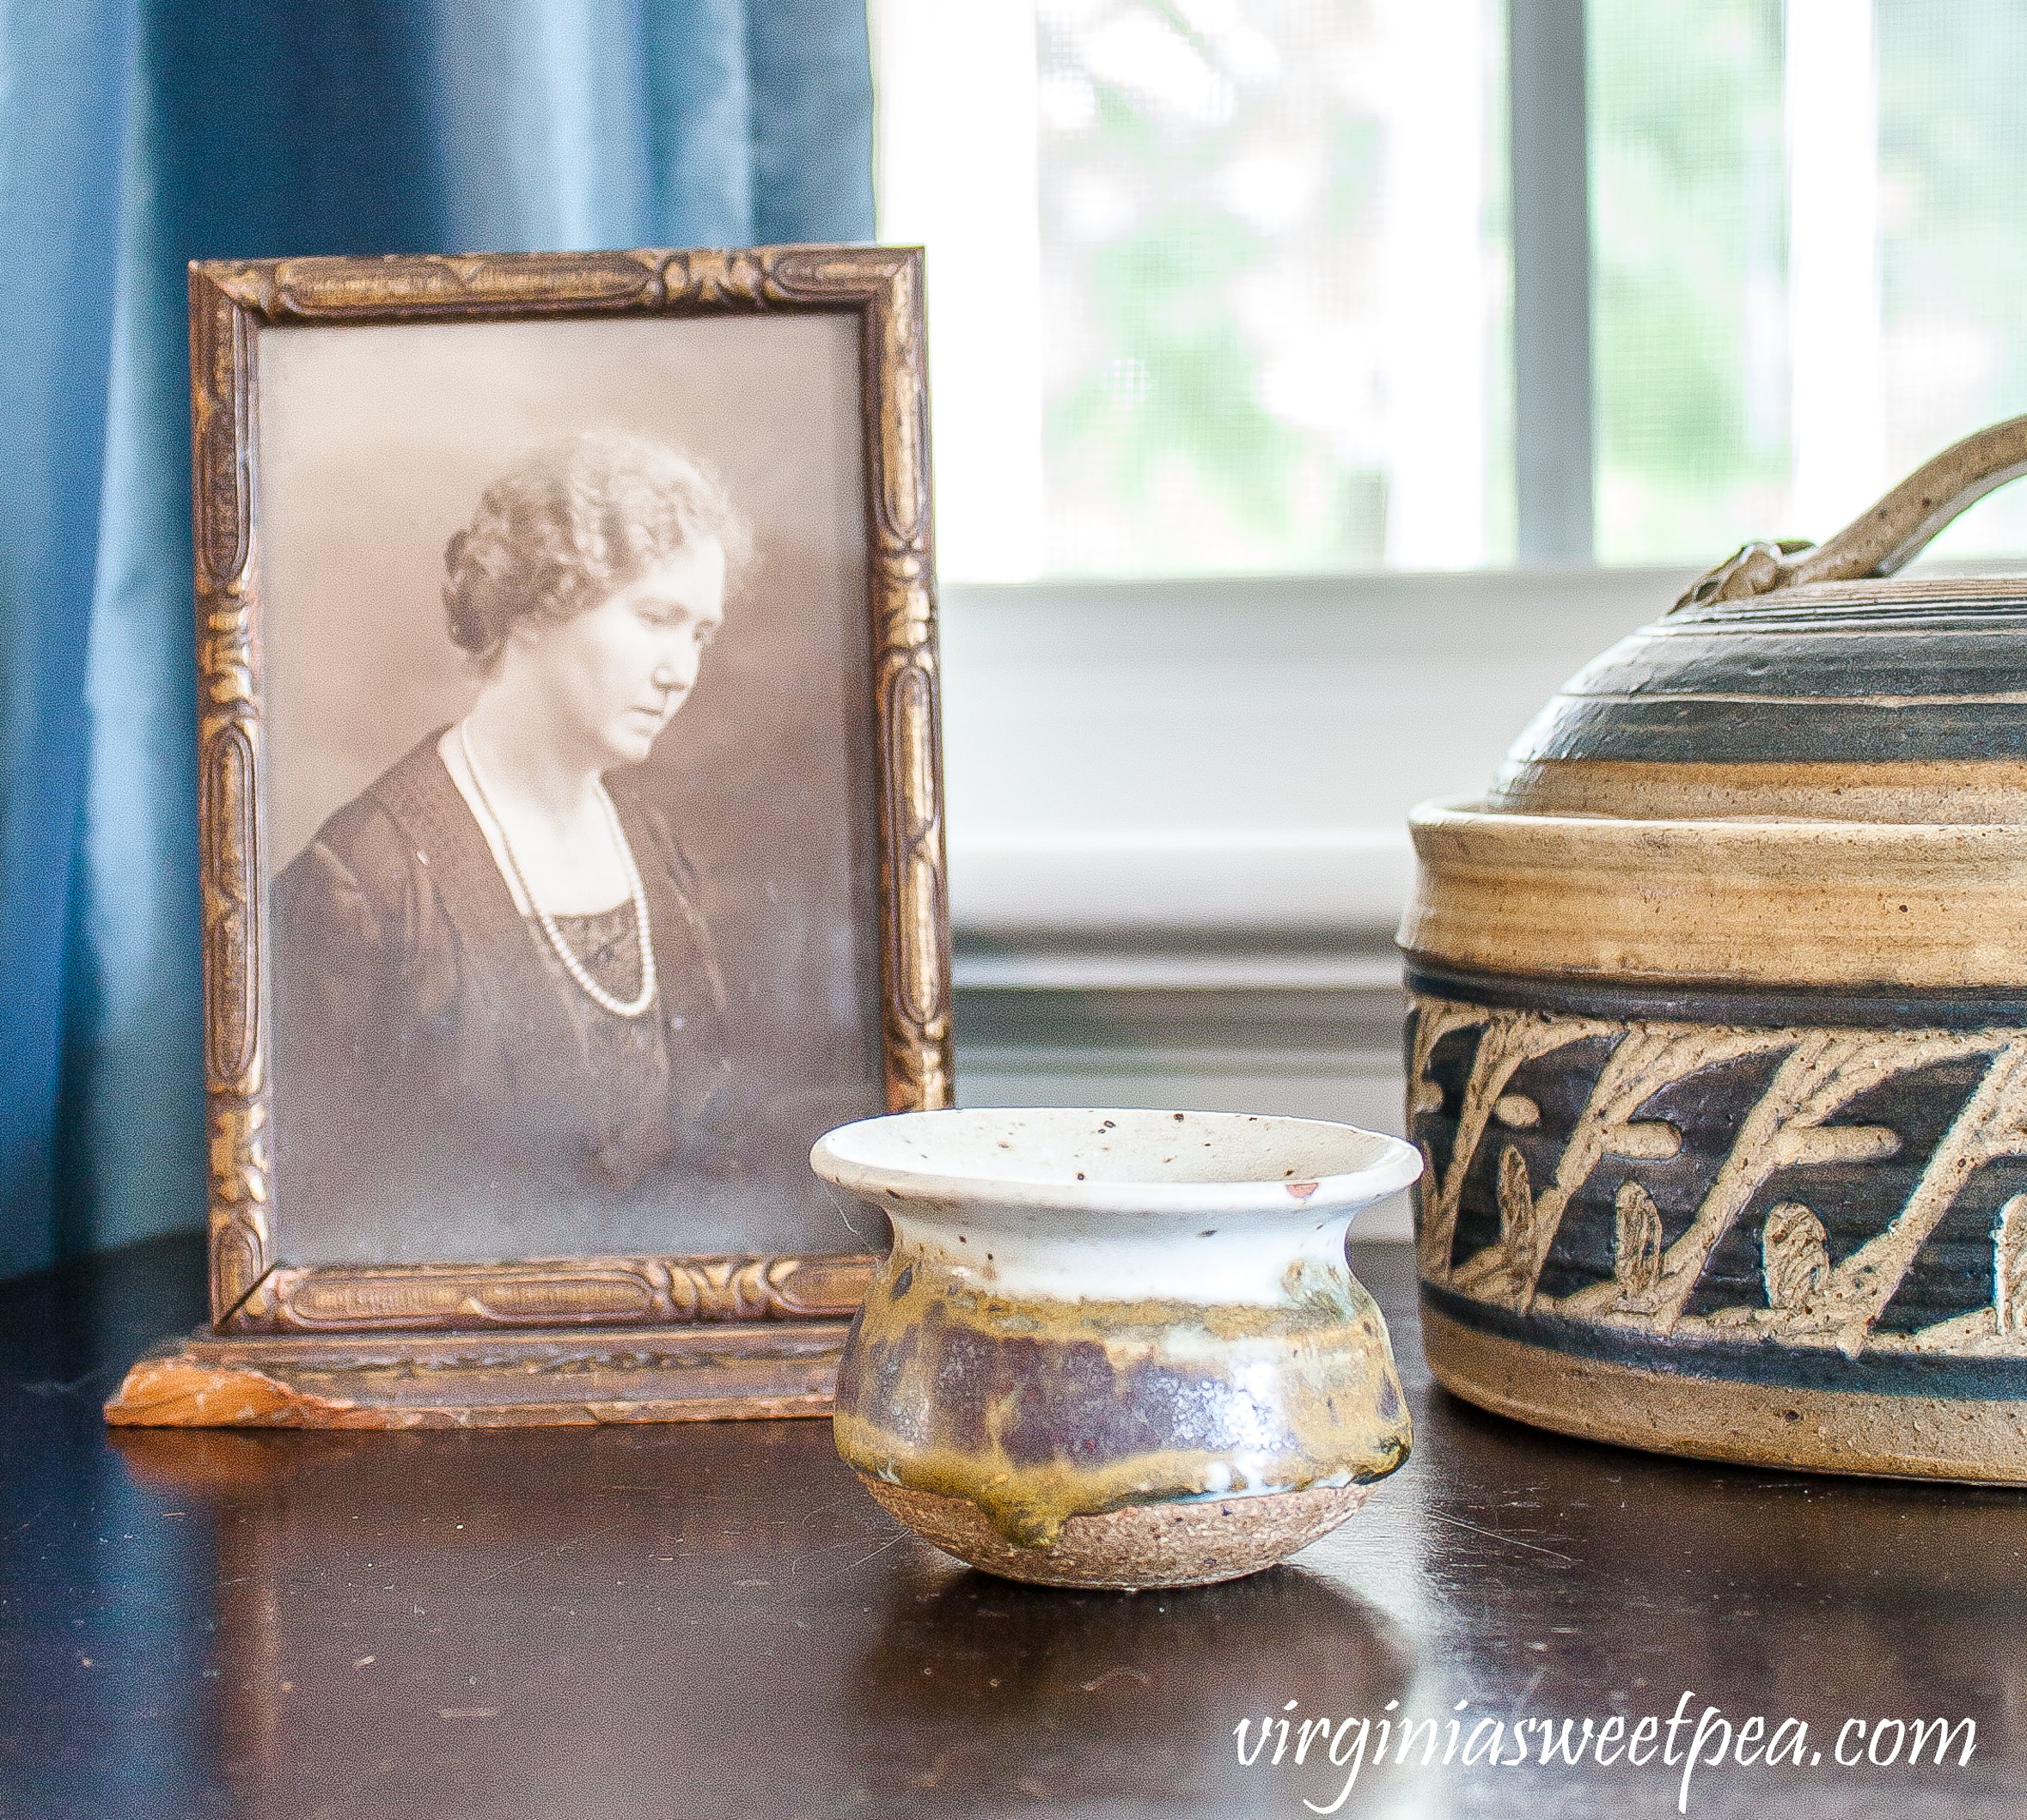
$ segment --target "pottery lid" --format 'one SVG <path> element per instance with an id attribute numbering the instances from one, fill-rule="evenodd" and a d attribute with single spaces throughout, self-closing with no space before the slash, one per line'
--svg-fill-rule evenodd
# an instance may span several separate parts
<path id="1" fill-rule="evenodd" d="M 1938 455 L 1824 546 L 1752 544 L 1700 579 L 1669 613 L 1607 651 L 1566 684 L 1517 740 L 1484 800 L 1423 805 L 1411 818 L 1419 868 L 1399 938 L 1426 990 L 1431 968 L 1503 975 L 1600 976 L 1806 988 L 2017 992 L 2027 980 L 2027 576 L 1893 578 L 1948 522 L 1985 493 L 2027 470 L 2027 416 L 1983 431 Z"/>
<path id="2" fill-rule="evenodd" d="M 1513 746 L 1483 806 L 1489 811 L 1670 819 L 1768 817 L 1908 823 L 2027 823 L 2027 576 L 1893 578 L 1955 516 L 1996 486 L 2027 470 L 2027 416 L 1976 433 L 1929 461 L 1825 545 L 1751 543 L 1700 580 L 1667 614 L 1607 651 L 1567 682 Z"/>

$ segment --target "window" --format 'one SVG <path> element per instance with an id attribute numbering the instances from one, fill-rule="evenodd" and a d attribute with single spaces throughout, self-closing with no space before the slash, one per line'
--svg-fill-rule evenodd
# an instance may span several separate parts
<path id="1" fill-rule="evenodd" d="M 958 577 L 1191 575 L 1468 566 L 1511 557 L 1501 107 L 1503 34 L 1497 0 L 1426 0 L 1365 6 L 1316 0 L 990 0 L 954 9 L 924 0 L 881 0 L 874 12 L 881 70 L 882 233 L 929 244 L 944 571 Z"/>
<path id="2" fill-rule="evenodd" d="M 1129 0 L 1044 0 L 1038 15 L 1039 223 L 1043 257 L 1043 449 L 1047 568 L 1062 573 L 1152 574 L 1467 566 L 1511 553 L 1510 491 L 1496 454 L 1506 264 L 1494 152 L 1500 37 L 1490 0 L 1432 0 L 1371 9 L 1296 0 L 1182 0 L 1167 9 Z"/>
<path id="3" fill-rule="evenodd" d="M 1898 477 L 1959 436 L 2027 408 L 2027 263 L 2015 223 L 2027 156 L 2027 14 L 1998 0 L 1593 0 L 1590 9 L 1590 116 L 1599 442 L 1597 555 L 1603 560 L 1706 559 L 1753 534 L 1829 535 Z M 1937 555 L 1988 555 L 2027 549 L 2027 499 L 2009 490 L 1974 510 L 1937 546 Z"/>
<path id="4" fill-rule="evenodd" d="M 1710 563 L 1749 535 L 1829 534 L 1902 473 L 1958 435 L 2027 406 L 2027 250 L 2013 225 L 2027 160 L 2027 14 L 2011 0 L 876 0 L 884 233 L 929 244 L 944 572 L 959 580 L 1496 568 L 1521 550 L 1514 363 L 1547 357 L 1515 334 L 1515 237 L 1554 235 L 1558 198 L 1509 182 L 1510 132 L 1577 114 L 1588 156 L 1559 172 L 1589 233 L 1547 272 L 1538 309 L 1578 326 L 1591 396 L 1584 447 L 1570 453 L 1592 501 L 1590 552 L 1604 563 Z M 1945 545 L 1957 555 L 2027 548 L 2027 499 L 2008 491 L 1973 513 Z M 1535 390 L 1551 415 L 1583 382 L 1550 373 Z"/>

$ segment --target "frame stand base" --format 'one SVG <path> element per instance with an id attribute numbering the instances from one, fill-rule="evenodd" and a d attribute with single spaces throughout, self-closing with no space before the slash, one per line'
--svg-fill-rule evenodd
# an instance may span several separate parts
<path id="1" fill-rule="evenodd" d="M 595 1331 L 558 1329 L 430 1334 L 221 1335 L 205 1328 L 138 1359 L 104 1410 L 112 1426 L 399 1429 L 424 1427 L 586 1425 L 620 1422 L 827 1416 L 848 1325 L 844 1320 L 734 1322 Z"/>

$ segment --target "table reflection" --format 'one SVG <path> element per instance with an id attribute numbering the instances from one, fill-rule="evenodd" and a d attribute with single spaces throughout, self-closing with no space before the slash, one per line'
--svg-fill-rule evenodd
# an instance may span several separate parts
<path id="1" fill-rule="evenodd" d="M 253 1814 L 509 1812 L 665 1819 L 669 1813 L 988 1812 L 1045 1800 L 1072 1812 L 1283 1813 L 1285 1791 L 1237 1763 L 1232 1728 L 1294 1681 L 1327 1677 L 1337 1701 L 1374 1710 L 1408 1685 L 1413 1659 L 1397 1626 L 1348 1588 L 1293 1567 L 1217 1587 L 1150 1594 L 1065 1593 L 997 1580 L 960 1567 L 894 1526 L 837 1463 L 823 1424 L 772 1423 L 517 1433 L 321 1434 L 121 1432 L 113 1441 L 135 1482 L 206 1510 L 216 1550 L 219 1744 L 231 1787 Z"/>

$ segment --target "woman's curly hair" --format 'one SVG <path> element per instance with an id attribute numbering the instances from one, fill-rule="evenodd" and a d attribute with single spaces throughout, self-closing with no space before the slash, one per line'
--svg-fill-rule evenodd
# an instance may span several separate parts
<path id="1" fill-rule="evenodd" d="M 496 669 L 514 625 L 528 618 L 558 623 L 590 609 L 699 539 L 716 539 L 725 551 L 729 589 L 752 560 L 751 530 L 707 463 L 678 449 L 627 432 L 599 431 L 576 434 L 537 449 L 488 486 L 468 526 L 448 542 L 443 598 L 451 637 L 485 675 Z"/>

